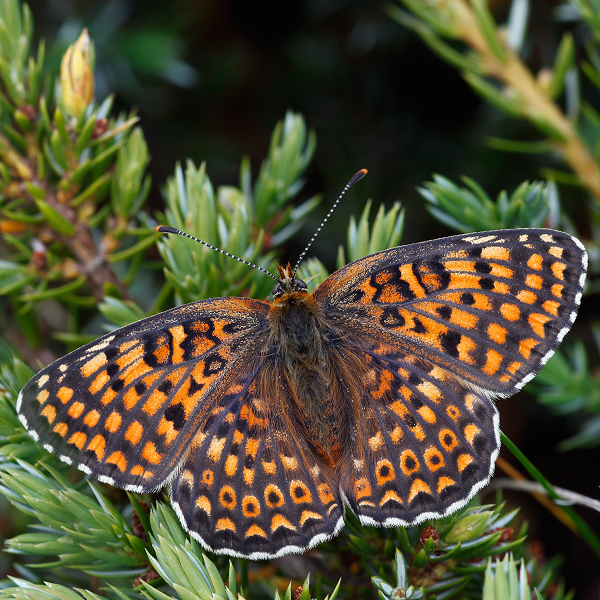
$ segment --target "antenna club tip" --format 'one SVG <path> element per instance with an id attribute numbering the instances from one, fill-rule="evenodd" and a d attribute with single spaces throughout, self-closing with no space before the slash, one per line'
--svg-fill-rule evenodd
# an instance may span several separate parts
<path id="1" fill-rule="evenodd" d="M 349 186 L 353 185 L 361 179 L 368 173 L 367 169 L 364 168 L 360 170 L 349 180 L 348 186 Z"/>

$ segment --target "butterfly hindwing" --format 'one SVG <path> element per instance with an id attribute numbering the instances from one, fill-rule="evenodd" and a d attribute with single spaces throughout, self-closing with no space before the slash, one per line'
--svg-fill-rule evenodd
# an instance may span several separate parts
<path id="1" fill-rule="evenodd" d="M 356 434 L 340 470 L 341 487 L 350 506 L 364 524 L 389 526 L 398 525 L 413 525 L 429 518 L 440 518 L 465 504 L 491 477 L 500 445 L 497 409 L 490 400 L 472 390 L 465 388 L 451 373 L 391 346 L 361 337 L 354 340 L 357 345 L 351 350 L 364 366 L 357 391 L 360 396 L 360 407 L 349 427 Z M 346 336 L 346 344 L 353 346 L 353 336 Z"/>
<path id="2" fill-rule="evenodd" d="M 289 411 L 290 397 L 283 382 L 276 375 L 280 371 L 273 356 L 260 357 L 258 353 L 247 362 L 240 375 L 213 409 L 206 423 L 193 440 L 187 457 L 179 474 L 172 484 L 171 494 L 172 502 L 185 528 L 209 550 L 255 559 L 274 557 L 293 552 L 301 552 L 336 535 L 343 526 L 343 508 L 331 469 L 321 463 L 310 447 L 298 436 L 284 416 Z"/>
<path id="3" fill-rule="evenodd" d="M 400 345 L 416 355 L 450 370 L 471 384 L 499 396 L 509 396 L 531 380 L 556 349 L 574 321 L 582 293 L 588 258 L 581 243 L 568 234 L 546 229 L 516 229 L 467 234 L 386 250 L 359 260 L 344 267 L 325 280 L 313 294 L 330 316 L 341 315 L 380 340 Z"/>
<path id="4" fill-rule="evenodd" d="M 29 381 L 20 394 L 17 407 L 21 421 L 34 438 L 42 440 L 45 448 L 59 455 L 61 459 L 108 483 L 140 492 L 160 489 L 173 474 L 198 426 L 206 417 L 219 393 L 236 371 L 237 357 L 264 331 L 268 304 L 254 300 L 218 298 L 185 305 L 137 322 L 106 335 L 48 366 Z"/>

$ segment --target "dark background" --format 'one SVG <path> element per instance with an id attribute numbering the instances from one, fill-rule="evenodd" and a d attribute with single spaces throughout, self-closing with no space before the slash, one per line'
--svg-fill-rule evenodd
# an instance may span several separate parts
<path id="1" fill-rule="evenodd" d="M 560 166 L 552 156 L 507 154 L 485 147 L 486 135 L 534 140 L 542 138 L 528 124 L 509 119 L 484 103 L 471 90 L 456 71 L 434 56 L 418 39 L 387 16 L 383 0 L 320 0 L 256 3 L 245 0 L 209 0 L 77 2 L 35 0 L 30 3 L 35 21 L 35 36 L 46 38 L 49 63 L 57 74 L 63 49 L 87 26 L 96 48 L 97 100 L 115 92 L 117 109 L 128 111 L 136 106 L 152 158 L 149 168 L 154 181 L 149 204 L 155 211 L 163 209 L 161 189 L 178 161 L 207 162 L 207 171 L 214 185 L 238 185 L 240 160 L 249 155 L 255 177 L 276 123 L 290 109 L 301 113 L 317 135 L 317 151 L 299 198 L 300 202 L 321 191 L 325 200 L 287 250 L 284 259 L 294 260 L 349 177 L 360 168 L 369 168 L 369 175 L 353 189 L 311 251 L 333 270 L 338 243 L 344 243 L 349 213 L 358 214 L 367 199 L 372 197 L 375 208 L 401 200 L 407 211 L 403 244 L 453 234 L 431 218 L 414 188 L 437 172 L 456 181 L 464 174 L 477 180 L 494 198 L 502 188 L 510 192 L 525 179 L 538 179 L 541 166 Z M 573 433 L 561 418 L 553 417 L 524 392 L 500 403 L 502 428 L 554 484 L 598 498 L 599 451 L 556 452 L 556 444 Z M 562 552 L 566 560 L 563 570 L 568 587 L 577 587 L 577 598 L 597 598 L 599 583 L 597 563 L 586 546 L 527 495 L 511 493 L 506 496 L 530 523 L 530 540 L 540 540 L 548 558 Z M 552 5 L 534 1 L 526 60 L 535 70 L 552 63 L 563 28 L 554 21 Z M 583 191 L 561 188 L 563 206 L 573 217 L 583 216 L 586 199 Z M 584 303 L 581 314 L 573 336 L 593 313 Z M 599 517 L 582 508 L 581 514 L 599 531 Z M 492 7 L 502 20 L 508 7 L 499 2 Z"/>

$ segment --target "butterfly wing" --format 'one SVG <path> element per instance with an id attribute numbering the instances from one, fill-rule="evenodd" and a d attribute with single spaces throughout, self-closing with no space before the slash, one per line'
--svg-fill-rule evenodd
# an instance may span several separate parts
<path id="1" fill-rule="evenodd" d="M 336 535 L 343 526 L 344 512 L 334 474 L 331 468 L 321 463 L 309 445 L 299 434 L 300 424 L 294 422 L 291 396 L 274 348 L 266 351 L 248 357 L 245 368 L 214 407 L 206 423 L 192 441 L 190 451 L 177 478 L 172 482 L 171 497 L 173 506 L 186 529 L 208 550 L 253 559 L 272 558 L 294 552 L 302 552 Z"/>
<path id="2" fill-rule="evenodd" d="M 581 242 L 564 233 L 547 230 L 524 229 L 463 235 L 387 250 L 347 265 L 323 282 L 313 294 L 339 332 L 344 358 L 332 353 L 339 380 L 347 379 L 348 356 L 353 356 L 355 382 L 349 388 L 349 396 L 358 399 L 348 418 L 352 440 L 339 470 L 342 493 L 365 525 L 408 525 L 448 514 L 466 503 L 491 477 L 499 448 L 499 420 L 492 398 L 511 395 L 533 377 L 551 356 L 575 319 L 585 277 L 587 258 Z"/>
<path id="3" fill-rule="evenodd" d="M 19 396 L 17 408 L 21 421 L 34 438 L 42 441 L 46 449 L 57 454 L 62 460 L 107 483 L 138 492 L 157 490 L 174 476 L 187 451 L 187 446 L 220 397 L 245 365 L 241 359 L 250 343 L 256 343 L 267 331 L 266 317 L 270 305 L 256 300 L 236 298 L 219 298 L 185 305 L 145 319 L 112 332 L 58 360 L 41 371 L 26 384 Z"/>
<path id="4" fill-rule="evenodd" d="M 533 378 L 553 353 L 574 322 L 581 297 L 587 266 L 587 255 L 581 242 L 566 233 L 545 229 L 516 229 L 462 235 L 390 249 L 361 259 L 342 268 L 324 281 L 313 294 L 328 316 L 350 319 L 371 338 L 396 344 L 422 358 L 450 370 L 462 380 L 492 396 L 510 396 Z"/>

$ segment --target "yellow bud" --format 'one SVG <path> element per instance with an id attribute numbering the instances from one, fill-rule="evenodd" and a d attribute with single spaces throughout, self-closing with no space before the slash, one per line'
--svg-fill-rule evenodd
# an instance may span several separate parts
<path id="1" fill-rule="evenodd" d="M 61 104 L 66 113 L 78 119 L 83 115 L 93 97 L 94 91 L 94 77 L 91 64 L 90 55 L 91 42 L 86 28 L 84 29 L 76 42 L 68 48 L 62 59 L 60 76 L 61 84 Z"/>

